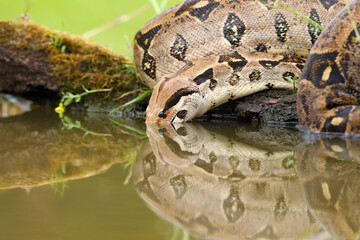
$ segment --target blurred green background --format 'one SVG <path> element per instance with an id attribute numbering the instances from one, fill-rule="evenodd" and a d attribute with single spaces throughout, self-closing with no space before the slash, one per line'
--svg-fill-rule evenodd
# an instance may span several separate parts
<path id="1" fill-rule="evenodd" d="M 106 0 L 102 1 L 94 0 L 64 0 L 60 1 L 48 0 L 0 0 L 0 20 L 19 20 L 22 14 L 27 12 L 32 22 L 48 27 L 53 30 L 58 30 L 73 34 L 80 35 L 107 23 L 123 15 L 128 14 L 136 10 L 149 4 L 151 0 Z M 131 44 L 136 33 L 143 25 L 157 14 L 153 7 L 148 10 L 148 11 L 124 23 L 118 25 L 91 38 L 95 41 L 111 49 L 116 52 L 126 56 L 132 58 L 132 51 L 128 47 L 125 38 L 127 36 Z M 182 1 L 180 0 L 168 0 L 165 9 Z M 156 0 L 160 5 L 163 0 Z"/>

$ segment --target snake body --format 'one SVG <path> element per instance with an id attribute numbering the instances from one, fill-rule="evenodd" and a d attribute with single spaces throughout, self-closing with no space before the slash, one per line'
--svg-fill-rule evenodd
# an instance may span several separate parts
<path id="1" fill-rule="evenodd" d="M 134 55 L 137 68 L 150 87 L 154 87 L 147 111 L 147 123 L 166 124 L 187 121 L 202 115 L 210 109 L 229 101 L 267 89 L 293 89 L 293 84 L 289 79 L 293 79 L 300 75 L 314 42 L 324 42 L 321 53 L 329 53 L 339 46 L 326 44 L 328 39 L 339 33 L 327 34 L 317 41 L 321 31 L 287 10 L 270 7 L 270 1 L 236 0 L 187 0 L 165 11 L 146 24 L 135 36 Z M 304 1 L 280 0 L 276 3 L 295 10 L 325 27 L 344 7 L 343 1 L 334 0 L 310 0 Z M 328 131 L 323 126 L 324 122 L 331 120 L 327 114 L 317 117 L 308 113 L 305 118 L 301 118 L 299 123 L 315 131 Z M 339 44 L 346 41 L 352 33 L 345 30 L 342 37 L 335 36 Z M 349 19 L 336 19 L 332 22 L 346 25 L 348 30 L 352 26 Z M 336 65 L 342 64 L 324 54 L 320 57 Z M 301 84 L 299 98 L 308 96 Z M 357 55 L 350 55 L 351 63 L 359 59 Z M 299 104 L 299 113 L 303 114 L 304 106 Z M 301 101 L 307 106 L 311 104 L 309 99 Z M 359 71 L 357 64 L 349 72 Z M 353 128 L 343 129 L 343 132 L 358 130 Z M 352 43 L 352 48 L 358 48 L 358 43 Z M 326 75 L 330 70 L 320 69 Z M 354 86 L 349 92 L 357 92 Z M 349 69 L 349 62 L 343 67 Z M 351 104 L 358 103 L 352 99 Z M 322 103 L 316 103 L 318 108 Z"/>
<path id="2" fill-rule="evenodd" d="M 322 34 L 312 49 L 303 72 L 299 87 L 299 91 L 297 97 L 297 104 L 299 123 L 306 128 L 314 132 L 339 133 L 360 133 L 360 109 L 359 105 L 360 93 L 360 38 L 356 39 L 355 26 L 360 30 L 360 1 L 352 1 L 348 9 L 345 9 L 332 20 Z"/>

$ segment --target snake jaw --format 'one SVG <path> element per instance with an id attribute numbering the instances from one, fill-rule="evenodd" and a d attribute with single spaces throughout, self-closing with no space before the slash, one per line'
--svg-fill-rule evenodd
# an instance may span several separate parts
<path id="1" fill-rule="evenodd" d="M 159 125 L 178 123 L 189 121 L 198 116 L 199 109 L 201 109 L 201 103 L 199 100 L 200 94 L 195 93 L 190 96 L 186 96 L 181 99 L 178 104 L 164 111 L 164 107 L 161 106 L 161 104 L 157 105 L 153 105 L 149 104 L 146 113 L 146 123 L 151 124 L 155 123 Z"/>

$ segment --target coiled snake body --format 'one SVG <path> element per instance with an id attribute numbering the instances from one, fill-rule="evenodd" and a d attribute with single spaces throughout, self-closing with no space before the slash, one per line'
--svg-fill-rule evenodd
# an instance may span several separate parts
<path id="1" fill-rule="evenodd" d="M 268 1 L 238 0 L 187 0 L 173 7 L 154 18 L 141 29 L 135 36 L 134 55 L 137 68 L 150 87 L 155 87 L 147 110 L 147 123 L 172 123 L 188 121 L 225 102 L 271 88 L 293 89 L 293 83 L 288 79 L 300 75 L 313 44 L 318 40 L 309 61 L 318 61 L 315 65 L 308 65 L 305 69 L 304 76 L 305 80 L 301 81 L 298 102 L 300 124 L 313 131 L 360 132 L 357 111 L 355 106 L 348 107 L 344 110 L 336 110 L 340 105 L 357 105 L 359 65 L 359 43 L 352 39 L 354 30 L 350 18 L 355 24 L 359 24 L 359 1 L 352 1 L 349 15 L 346 9 L 335 19 L 319 40 L 320 30 L 300 19 L 294 14 L 286 10 L 269 7 Z M 299 12 L 325 27 L 345 5 L 339 0 L 310 0 L 306 1 L 280 0 L 276 4 L 284 5 Z M 322 79 L 318 85 L 313 83 L 318 78 Z M 324 90 L 325 82 L 331 85 Z M 335 25 L 339 25 L 341 29 L 336 29 Z M 343 55 L 340 51 L 345 51 Z"/>

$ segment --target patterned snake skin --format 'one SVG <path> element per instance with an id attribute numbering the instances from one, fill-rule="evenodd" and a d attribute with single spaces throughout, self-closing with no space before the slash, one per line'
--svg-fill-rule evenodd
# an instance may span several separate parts
<path id="1" fill-rule="evenodd" d="M 147 122 L 160 124 L 188 121 L 225 102 L 267 89 L 278 88 L 292 89 L 294 85 L 287 79 L 300 75 L 306 59 L 313 44 L 317 42 L 304 72 L 300 86 L 298 103 L 300 124 L 314 132 L 359 132 L 359 115 L 355 107 L 358 103 L 359 88 L 357 80 L 359 76 L 359 44 L 354 38 L 354 26 L 359 24 L 358 0 L 353 0 L 350 7 L 350 15 L 345 9 L 338 17 L 333 18 L 345 6 L 341 0 L 315 0 L 301 1 L 283 0 L 276 3 L 294 9 L 325 27 L 334 18 L 329 27 L 318 41 L 320 30 L 300 19 L 290 11 L 269 7 L 269 1 L 225 0 L 187 0 L 173 7 L 156 17 L 144 26 L 135 37 L 134 52 L 135 62 L 140 73 L 150 86 L 155 87 L 147 111 Z M 344 109 L 338 107 L 352 104 Z"/>

